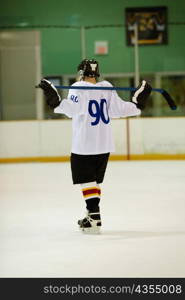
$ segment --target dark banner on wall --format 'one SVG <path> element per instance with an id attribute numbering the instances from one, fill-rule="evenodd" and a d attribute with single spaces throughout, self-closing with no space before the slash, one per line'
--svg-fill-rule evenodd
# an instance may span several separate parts
<path id="1" fill-rule="evenodd" d="M 135 23 L 138 27 L 138 45 L 156 45 L 167 44 L 167 7 L 141 7 L 139 8 L 126 8 L 125 12 L 126 16 L 126 27 L 127 45 L 134 45 L 135 40 L 135 36 L 134 31 Z"/>

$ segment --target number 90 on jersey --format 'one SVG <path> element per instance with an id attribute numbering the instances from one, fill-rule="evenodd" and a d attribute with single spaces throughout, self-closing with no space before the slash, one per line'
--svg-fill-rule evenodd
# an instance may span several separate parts
<path id="1" fill-rule="evenodd" d="M 94 126 L 98 124 L 102 121 L 103 123 L 107 124 L 111 121 L 110 120 L 108 113 L 107 103 L 106 99 L 101 99 L 99 103 L 97 100 L 91 100 L 89 101 L 88 110 L 89 114 L 93 119 L 93 121 L 91 123 L 92 126 Z"/>

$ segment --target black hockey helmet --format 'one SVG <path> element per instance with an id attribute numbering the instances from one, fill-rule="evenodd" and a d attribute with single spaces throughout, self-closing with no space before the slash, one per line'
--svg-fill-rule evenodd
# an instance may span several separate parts
<path id="1" fill-rule="evenodd" d="M 99 72 L 99 68 L 98 63 L 96 60 L 92 59 L 86 59 L 82 60 L 80 64 L 79 64 L 77 69 L 79 73 L 79 75 L 83 78 L 85 76 L 91 77 L 95 77 L 95 78 L 100 76 Z"/>

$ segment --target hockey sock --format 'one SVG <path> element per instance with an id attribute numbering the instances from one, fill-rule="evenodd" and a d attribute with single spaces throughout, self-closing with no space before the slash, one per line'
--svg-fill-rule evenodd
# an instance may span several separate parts
<path id="1" fill-rule="evenodd" d="M 96 182 L 88 182 L 90 183 L 81 184 L 82 190 L 83 195 L 86 203 L 86 207 L 89 212 L 99 212 L 99 204 L 100 200 L 101 190 L 99 186 Z"/>

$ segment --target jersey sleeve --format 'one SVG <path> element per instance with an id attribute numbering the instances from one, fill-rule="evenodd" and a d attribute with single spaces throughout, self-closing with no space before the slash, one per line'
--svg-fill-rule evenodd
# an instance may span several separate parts
<path id="1" fill-rule="evenodd" d="M 111 100 L 110 98 L 109 114 L 110 118 L 119 118 L 123 117 L 136 116 L 141 114 L 141 110 L 137 108 L 135 104 L 134 103 L 122 100 L 118 95 L 116 91 L 112 91 Z"/>
<path id="2" fill-rule="evenodd" d="M 82 114 L 82 105 L 81 100 L 80 91 L 76 89 L 70 89 L 68 94 L 67 99 L 63 99 L 61 102 L 59 106 L 54 109 L 54 113 L 64 114 L 70 118 L 72 118 L 76 115 L 78 114 Z"/>

